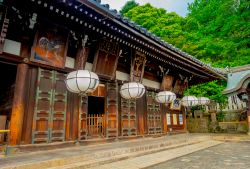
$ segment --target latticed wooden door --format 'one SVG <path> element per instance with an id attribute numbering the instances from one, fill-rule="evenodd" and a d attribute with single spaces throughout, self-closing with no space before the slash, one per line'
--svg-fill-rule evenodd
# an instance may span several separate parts
<path id="1" fill-rule="evenodd" d="M 126 136 L 137 135 L 137 131 L 136 114 L 136 100 L 129 100 L 121 98 L 121 134 L 122 136 Z"/>
<path id="2" fill-rule="evenodd" d="M 161 116 L 160 107 L 159 103 L 156 102 L 154 98 L 155 98 L 156 93 L 152 91 L 148 91 L 147 94 L 147 122 L 148 134 L 158 134 L 162 133 L 162 120 Z"/>
<path id="3" fill-rule="evenodd" d="M 118 86 L 116 82 L 112 82 L 114 83 L 107 83 L 106 88 L 107 86 L 107 92 L 106 104 L 107 108 L 106 109 L 106 121 L 107 119 L 106 126 L 106 137 L 110 138 L 119 136 L 118 135 Z"/>
<path id="4" fill-rule="evenodd" d="M 32 133 L 32 143 L 46 143 L 58 141 L 65 141 L 65 130 L 66 112 L 67 92 L 66 87 L 64 82 L 65 74 L 54 71 L 45 70 L 39 68 L 38 75 L 36 97 L 34 112 L 33 124 Z"/>

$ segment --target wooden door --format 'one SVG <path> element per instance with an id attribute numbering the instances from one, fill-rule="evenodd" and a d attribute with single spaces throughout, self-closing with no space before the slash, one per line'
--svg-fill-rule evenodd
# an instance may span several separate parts
<path id="1" fill-rule="evenodd" d="M 162 133 L 162 120 L 161 116 L 160 107 L 159 103 L 158 103 L 154 100 L 156 93 L 151 91 L 148 91 L 147 94 L 147 122 L 148 134 L 158 134 Z"/>
<path id="2" fill-rule="evenodd" d="M 51 109 L 52 99 L 53 79 L 53 71 L 39 69 L 38 72 L 37 88 L 36 93 L 36 100 L 34 114 L 33 122 L 32 135 L 32 143 L 47 143 L 51 140 L 49 138 L 50 136 L 49 132 L 50 126 L 50 119 Z"/>
<path id="3" fill-rule="evenodd" d="M 57 141 L 64 141 L 65 137 L 65 130 L 66 112 L 67 92 L 66 87 L 64 83 L 65 75 L 61 73 L 54 71 L 45 70 L 39 68 L 38 73 L 36 97 L 34 112 L 33 124 L 32 133 L 32 143 L 47 143 Z"/>
<path id="4" fill-rule="evenodd" d="M 106 88 L 107 86 L 107 90 L 106 107 L 106 137 L 109 138 L 117 137 L 118 135 L 118 86 L 116 82 L 112 82 L 114 83 L 107 83 Z"/>
<path id="5" fill-rule="evenodd" d="M 61 141 L 65 141 L 65 133 L 66 119 L 66 115 L 67 95 L 67 91 L 66 86 L 64 80 L 66 77 L 66 75 L 65 74 L 54 71 L 53 72 L 53 78 L 54 76 L 53 83 L 52 97 L 51 108 L 51 116 L 50 121 L 51 125 L 50 134 L 50 142 Z"/>
<path id="6" fill-rule="evenodd" d="M 124 136 L 130 136 L 137 135 L 137 130 L 136 113 L 136 100 L 129 100 L 121 98 L 121 135 Z"/>

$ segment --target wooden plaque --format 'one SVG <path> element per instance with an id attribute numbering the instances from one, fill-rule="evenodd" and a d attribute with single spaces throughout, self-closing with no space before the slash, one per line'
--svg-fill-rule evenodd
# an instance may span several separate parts
<path id="1" fill-rule="evenodd" d="M 93 67 L 93 71 L 99 75 L 103 76 L 109 79 L 114 79 L 117 66 L 117 64 L 119 57 L 119 45 L 118 43 L 108 39 L 102 39 L 99 45 L 99 49 L 95 57 Z"/>
<path id="2" fill-rule="evenodd" d="M 172 110 L 180 110 L 181 108 L 181 100 L 180 99 L 176 99 L 171 103 L 170 108 Z"/>
<path id="3" fill-rule="evenodd" d="M 131 74 L 130 72 L 131 77 L 131 81 L 138 82 L 142 83 L 143 74 L 144 76 L 144 71 L 146 60 L 146 56 L 143 54 L 137 51 L 136 50 L 135 57 L 133 63 L 131 67 Z"/>
<path id="4" fill-rule="evenodd" d="M 56 67 L 64 68 L 65 64 L 66 55 L 67 49 L 67 31 L 62 29 L 62 28 L 51 27 L 47 27 L 45 28 L 41 28 L 37 31 L 32 50 L 31 60 L 35 62 L 37 62 L 49 65 Z"/>

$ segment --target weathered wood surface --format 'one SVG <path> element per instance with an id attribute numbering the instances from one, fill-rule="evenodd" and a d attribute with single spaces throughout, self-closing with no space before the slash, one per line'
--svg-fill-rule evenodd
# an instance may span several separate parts
<path id="1" fill-rule="evenodd" d="M 32 128 L 34 112 L 35 101 L 36 93 L 36 85 L 38 72 L 38 68 L 33 67 L 29 67 L 27 85 L 26 109 L 25 110 L 23 126 L 22 137 L 22 144 L 30 144 L 32 139 Z"/>
<path id="2" fill-rule="evenodd" d="M 23 125 L 23 120 L 25 109 L 26 99 L 25 101 L 26 95 L 26 86 L 27 78 L 26 80 L 28 69 L 28 65 L 26 64 L 19 64 L 17 68 L 16 85 L 14 92 L 14 96 L 12 110 L 11 116 L 10 131 L 10 145 L 16 145 L 20 144 L 21 140 L 22 129 Z"/>

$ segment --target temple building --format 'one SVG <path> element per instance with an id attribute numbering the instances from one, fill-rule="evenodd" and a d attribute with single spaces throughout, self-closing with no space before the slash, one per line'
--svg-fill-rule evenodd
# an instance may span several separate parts
<path id="1" fill-rule="evenodd" d="M 148 136 L 163 135 L 169 132 L 186 132 L 186 111 L 180 103 L 184 91 L 188 86 L 219 79 L 226 79 L 223 72 L 204 63 L 159 38 L 139 25 L 122 16 L 114 10 L 109 9 L 108 5 L 101 4 L 99 0 L 4 0 L 0 7 L 1 38 L 0 43 L 0 72 L 1 76 L 0 91 L 0 130 L 7 129 L 11 130 L 8 137 L 0 137 L 0 142 L 9 140 L 10 145 L 21 145 L 59 142 L 66 143 L 84 142 L 86 140 L 106 139 L 110 140 Z M 78 95 L 67 90 L 65 79 L 68 73 L 77 70 L 88 70 L 97 74 L 100 81 L 95 91 L 87 95 Z M 144 95 L 138 99 L 124 99 L 120 94 L 120 87 L 127 82 L 138 82 L 144 85 L 146 90 Z M 170 104 L 160 104 L 154 100 L 159 91 L 170 91 L 176 94 L 177 99 Z"/>
<path id="2" fill-rule="evenodd" d="M 224 95 L 231 96 L 237 96 L 243 101 L 246 103 L 247 123 L 248 130 L 248 134 L 250 134 L 250 65 L 246 65 L 244 66 L 236 67 L 228 69 L 228 75 L 227 88 L 222 92 Z"/>

